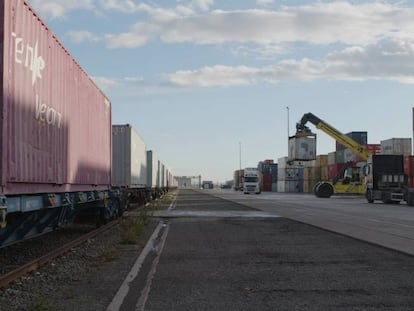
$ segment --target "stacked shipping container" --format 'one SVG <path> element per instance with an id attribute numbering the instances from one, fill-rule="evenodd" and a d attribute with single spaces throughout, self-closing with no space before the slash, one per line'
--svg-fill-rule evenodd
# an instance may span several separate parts
<path id="1" fill-rule="evenodd" d="M 331 155 L 333 154 L 328 155 L 329 158 L 328 179 L 325 180 L 336 178 L 335 177 L 344 169 L 345 163 L 353 162 L 352 167 L 357 167 L 358 165 L 356 163 L 365 161 L 360 155 L 355 153 L 350 149 L 337 142 L 336 143 L 336 147 L 335 156 Z M 368 136 L 367 131 L 356 131 L 345 134 L 361 145 L 367 146 Z M 375 149 L 375 147 L 370 147 L 371 149 Z"/>
<path id="2" fill-rule="evenodd" d="M 411 155 L 412 146 L 411 139 L 412 138 L 393 138 L 381 141 L 381 153 L 383 154 L 396 155 L 401 155 L 401 154 L 405 156 Z"/>
<path id="3" fill-rule="evenodd" d="M 242 170 L 238 170 L 234 171 L 234 177 L 233 175 L 234 185 L 234 190 L 241 190 L 243 186 L 244 172 L 243 168 Z"/>
<path id="4" fill-rule="evenodd" d="M 312 193 L 314 185 L 318 182 L 322 180 L 328 180 L 328 155 L 318 155 L 315 161 L 312 162 L 310 166 L 305 168 L 304 177 L 304 191 L 302 192 L 308 193 Z"/>
<path id="5" fill-rule="evenodd" d="M 278 177 L 277 186 L 278 192 L 304 192 L 304 173 L 306 168 L 312 165 L 314 161 L 290 161 L 287 157 L 283 157 L 278 159 Z"/>
<path id="6" fill-rule="evenodd" d="M 264 160 L 263 162 L 259 162 L 258 165 L 258 169 L 260 174 L 261 174 L 260 178 L 261 184 L 260 186 L 262 191 L 268 192 L 273 191 L 277 191 L 278 169 L 278 165 L 276 162 L 275 164 L 273 160 Z"/>

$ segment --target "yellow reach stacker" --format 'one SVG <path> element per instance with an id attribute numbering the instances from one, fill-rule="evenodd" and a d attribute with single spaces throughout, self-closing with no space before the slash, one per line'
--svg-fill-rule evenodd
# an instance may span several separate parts
<path id="1" fill-rule="evenodd" d="M 314 192 L 317 197 L 328 198 L 335 194 L 366 194 L 366 186 L 363 179 L 362 174 L 353 174 L 353 167 L 351 166 L 351 162 L 348 162 L 332 181 L 319 181 L 314 187 Z M 348 148 L 354 153 L 359 155 L 363 160 L 367 160 L 372 154 L 363 146 L 350 137 L 344 134 L 326 122 L 311 113 L 306 113 L 297 124 L 295 138 L 299 138 L 309 136 L 316 136 L 306 125 L 309 122 L 315 125 L 317 129 L 321 130 L 333 138 L 339 143 Z"/>

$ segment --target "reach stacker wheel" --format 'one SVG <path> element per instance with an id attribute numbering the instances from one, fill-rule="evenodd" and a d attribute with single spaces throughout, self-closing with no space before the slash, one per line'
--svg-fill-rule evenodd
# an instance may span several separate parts
<path id="1" fill-rule="evenodd" d="M 333 185 L 327 182 L 321 182 L 317 184 L 315 188 L 315 195 L 320 198 L 329 198 L 334 194 L 334 190 Z"/>

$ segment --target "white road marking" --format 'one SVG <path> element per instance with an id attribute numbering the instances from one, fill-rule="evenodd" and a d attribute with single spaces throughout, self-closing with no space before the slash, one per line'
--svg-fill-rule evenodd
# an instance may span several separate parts
<path id="1" fill-rule="evenodd" d="M 151 288 L 153 278 L 156 272 L 156 269 L 158 265 L 161 254 L 163 250 L 168 233 L 169 229 L 169 225 L 165 225 L 165 228 L 161 238 L 158 246 L 157 255 L 152 264 L 151 269 L 148 274 L 146 284 L 137 303 L 135 311 L 144 311 L 146 302 L 148 298 Z"/>
<path id="2" fill-rule="evenodd" d="M 176 205 L 176 202 L 177 198 L 176 196 L 169 206 L 168 209 L 170 211 L 174 209 L 175 209 Z"/>
<path id="3" fill-rule="evenodd" d="M 146 245 L 129 273 L 124 281 L 118 290 L 112 301 L 106 310 L 109 311 L 118 311 L 122 304 L 130 289 L 130 285 L 134 280 L 137 276 L 144 262 L 146 257 L 152 249 L 154 242 L 158 238 L 159 233 L 163 226 L 163 222 L 160 222 L 154 231 Z"/>
<path id="4" fill-rule="evenodd" d="M 152 216 L 157 217 L 167 218 L 190 217 L 208 217 L 229 218 L 277 218 L 281 216 L 273 213 L 264 212 L 260 211 L 187 211 L 171 210 L 166 211 L 155 211 Z"/>

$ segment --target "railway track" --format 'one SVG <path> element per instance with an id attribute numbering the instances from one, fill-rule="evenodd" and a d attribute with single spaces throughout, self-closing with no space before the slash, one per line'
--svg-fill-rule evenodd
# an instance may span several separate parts
<path id="1" fill-rule="evenodd" d="M 14 270 L 9 272 L 4 275 L 0 276 L 0 288 L 6 288 L 10 284 L 29 273 L 36 270 L 55 259 L 61 256 L 69 251 L 74 248 L 82 244 L 88 240 L 94 237 L 111 228 L 119 223 L 119 219 L 111 222 L 95 230 L 89 232 L 74 240 L 67 243 L 60 247 L 53 250 L 48 253 L 21 266 Z"/>

